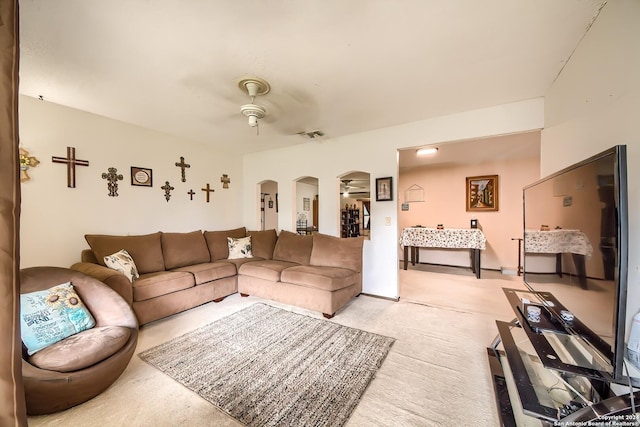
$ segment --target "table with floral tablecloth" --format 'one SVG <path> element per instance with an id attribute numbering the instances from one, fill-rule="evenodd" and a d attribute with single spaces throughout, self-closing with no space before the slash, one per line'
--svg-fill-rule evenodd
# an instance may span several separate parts
<path id="1" fill-rule="evenodd" d="M 442 229 L 423 227 L 409 227 L 403 229 L 400 239 L 400 244 L 404 249 L 404 269 L 407 269 L 409 254 L 409 248 L 411 248 L 411 260 L 413 265 L 418 262 L 419 253 L 417 248 L 469 249 L 471 252 L 472 263 L 471 268 L 479 279 L 480 277 L 480 250 L 486 249 L 486 239 L 481 229 L 468 229 L 446 228 Z"/>

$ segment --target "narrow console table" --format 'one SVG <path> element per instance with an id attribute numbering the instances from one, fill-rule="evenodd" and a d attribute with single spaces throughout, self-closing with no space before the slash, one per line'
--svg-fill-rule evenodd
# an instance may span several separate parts
<path id="1" fill-rule="evenodd" d="M 486 238 L 480 229 L 451 229 L 453 228 L 442 229 L 422 227 L 409 227 L 403 229 L 400 239 L 400 244 L 403 248 L 404 252 L 404 270 L 408 268 L 409 248 L 411 249 L 411 259 L 412 265 L 419 261 L 419 248 L 469 249 L 471 258 L 471 269 L 479 279 L 481 274 L 480 250 L 486 249 Z"/>
<path id="2" fill-rule="evenodd" d="M 525 253 L 534 254 L 556 254 L 556 273 L 562 278 L 562 253 L 571 253 L 579 280 L 580 286 L 585 289 L 587 288 L 585 258 L 593 255 L 593 248 L 586 235 L 581 230 L 560 229 L 543 231 L 533 230 L 525 230 Z"/>

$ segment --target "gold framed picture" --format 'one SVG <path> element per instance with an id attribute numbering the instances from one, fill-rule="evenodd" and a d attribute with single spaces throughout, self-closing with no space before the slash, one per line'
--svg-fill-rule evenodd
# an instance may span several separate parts
<path id="1" fill-rule="evenodd" d="M 488 175 L 484 176 L 466 177 L 466 211 L 499 211 L 499 188 L 498 175 Z"/>

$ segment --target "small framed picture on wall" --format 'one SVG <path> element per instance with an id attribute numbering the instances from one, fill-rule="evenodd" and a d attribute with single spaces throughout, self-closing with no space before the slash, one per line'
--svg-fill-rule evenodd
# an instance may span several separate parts
<path id="1" fill-rule="evenodd" d="M 383 178 L 376 178 L 376 201 L 393 201 L 392 194 L 393 190 L 392 189 L 392 177 L 385 177 Z"/>
<path id="2" fill-rule="evenodd" d="M 152 187 L 152 169 L 139 167 L 131 167 L 131 186 L 139 186 Z"/>

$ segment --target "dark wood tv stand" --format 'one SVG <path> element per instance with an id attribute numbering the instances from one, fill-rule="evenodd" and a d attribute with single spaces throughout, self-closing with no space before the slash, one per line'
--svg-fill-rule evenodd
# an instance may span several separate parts
<path id="1" fill-rule="evenodd" d="M 533 425 L 549 426 L 626 425 L 640 425 L 634 407 L 640 412 L 640 391 L 634 393 L 633 398 L 629 393 L 617 396 L 612 391 L 611 367 L 606 359 L 610 354 L 610 347 L 576 318 L 571 323 L 574 334 L 569 334 L 564 324 L 553 318 L 555 314 L 566 308 L 548 292 L 537 293 L 545 301 L 542 305 L 533 293 L 525 290 L 504 288 L 504 292 L 516 316 L 511 322 L 496 321 L 498 334 L 487 350 L 497 408 L 502 426 Z M 528 306 L 543 306 L 544 303 L 554 307 L 551 314 L 542 308 L 540 319 L 529 315 Z M 584 345 L 585 339 L 592 343 L 586 352 Z"/>

